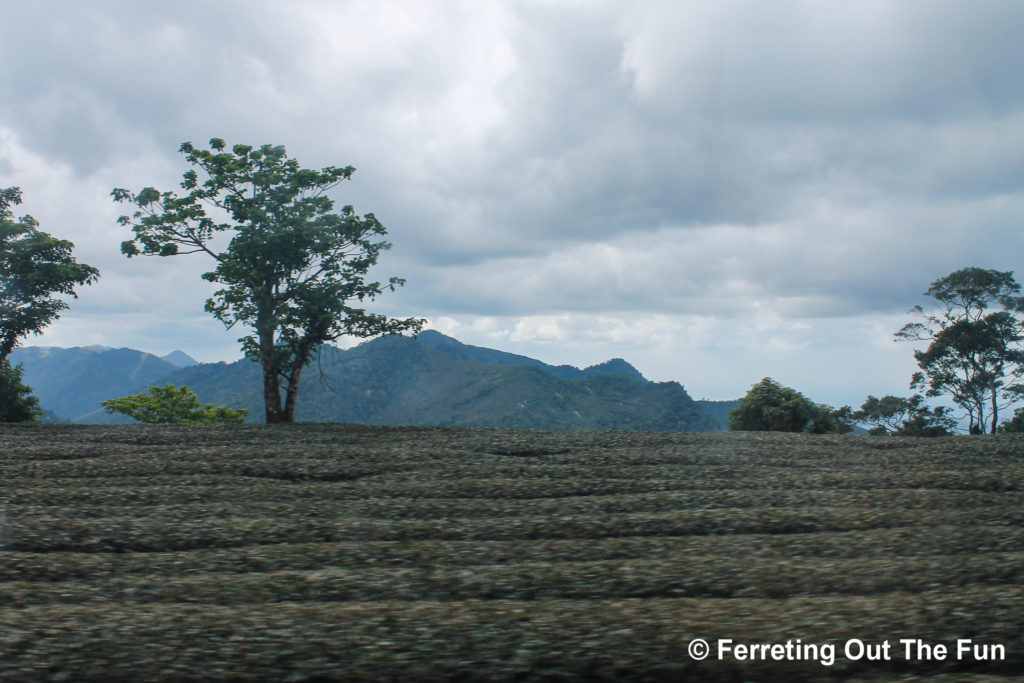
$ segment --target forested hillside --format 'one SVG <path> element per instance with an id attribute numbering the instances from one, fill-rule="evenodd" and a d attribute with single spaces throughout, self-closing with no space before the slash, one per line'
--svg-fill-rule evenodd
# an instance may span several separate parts
<path id="1" fill-rule="evenodd" d="M 43 407 L 63 418 L 74 420 L 100 409 L 100 401 L 146 388 L 147 384 L 157 382 L 178 369 L 178 365 L 145 352 L 127 348 L 113 349 L 95 346 L 70 348 L 32 347 L 15 349 L 11 356 L 12 363 L 25 363 L 25 381 L 39 398 Z"/>
<path id="2" fill-rule="evenodd" d="M 717 428 L 715 420 L 702 411 L 679 383 L 654 383 L 633 377 L 641 375 L 624 361 L 610 363 L 610 372 L 551 366 L 520 357 L 477 354 L 455 343 L 450 354 L 435 344 L 399 336 L 382 337 L 346 351 L 325 347 L 318 362 L 308 368 L 301 388 L 296 418 L 301 421 L 328 421 L 399 425 L 449 425 L 575 429 L 632 429 L 670 431 L 709 431 Z M 259 368 L 246 360 L 232 364 L 202 365 L 180 370 L 167 377 L 170 382 L 189 385 L 203 401 L 249 409 L 251 421 L 259 421 L 262 402 Z M 467 357 L 489 358 L 478 362 Z"/>
<path id="3" fill-rule="evenodd" d="M 450 425 L 571 429 L 629 429 L 670 431 L 709 431 L 722 428 L 719 421 L 701 409 L 678 382 L 652 383 L 626 361 L 617 358 L 582 370 L 569 365 L 553 366 L 528 357 L 464 344 L 432 330 L 413 338 L 394 335 L 377 338 L 346 351 L 325 345 L 317 359 L 304 370 L 296 416 L 301 421 L 354 422 L 383 425 Z M 94 347 L 68 349 L 30 348 L 18 350 L 14 360 L 25 362 L 26 379 L 40 397 L 43 407 L 62 417 L 85 423 L 114 423 L 128 420 L 121 415 L 109 415 L 99 406 L 102 400 L 145 390 L 148 384 L 189 385 L 203 402 L 250 410 L 248 421 L 259 422 L 264 418 L 261 376 L 258 365 L 246 360 L 179 367 L 154 355 L 135 350 Z M 192 360 L 181 353 L 180 361 Z"/>

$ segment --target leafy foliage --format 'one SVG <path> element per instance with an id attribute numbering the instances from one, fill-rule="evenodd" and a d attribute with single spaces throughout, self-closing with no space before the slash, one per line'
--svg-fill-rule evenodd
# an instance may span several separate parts
<path id="1" fill-rule="evenodd" d="M 999 425 L 998 431 L 1004 433 L 1013 433 L 1024 432 L 1024 408 L 1018 408 L 1011 419 L 1005 421 Z"/>
<path id="2" fill-rule="evenodd" d="M 40 407 L 38 398 L 32 395 L 32 389 L 24 384 L 22 379 L 23 371 L 23 365 L 12 366 L 8 360 L 4 359 L 0 363 L 0 422 L 36 422 L 43 412 Z"/>
<path id="3" fill-rule="evenodd" d="M 56 295 L 77 296 L 74 290 L 75 286 L 88 284 L 98 279 L 98 271 L 93 267 L 79 263 L 72 257 L 73 242 L 57 239 L 38 229 L 38 222 L 29 214 L 15 220 L 11 207 L 21 203 L 21 190 L 15 186 L 0 190 L 0 361 L 6 360 L 21 338 L 33 333 L 38 333 L 55 319 L 69 305 Z"/>
<path id="4" fill-rule="evenodd" d="M 186 386 L 178 387 L 169 383 L 162 387 L 150 385 L 148 394 L 135 394 L 103 401 L 102 405 L 108 413 L 121 413 L 145 423 L 163 424 L 182 423 L 214 423 L 241 424 L 249 409 L 236 409 L 210 404 L 201 404 L 198 400 L 197 395 Z"/>
<path id="5" fill-rule="evenodd" d="M 296 160 L 287 157 L 285 147 L 236 145 L 227 152 L 225 140 L 213 138 L 207 151 L 186 142 L 179 149 L 194 168 L 183 175 L 184 196 L 147 187 L 135 194 L 125 189 L 113 189 L 114 200 L 138 207 L 133 214 L 119 217 L 119 224 L 131 227 L 136 238 L 123 242 L 120 249 L 128 258 L 139 254 L 165 256 L 202 252 L 215 259 L 215 268 L 202 277 L 221 286 L 204 307 L 229 328 L 240 323 L 254 332 L 239 339 L 246 357 L 262 365 L 266 422 L 293 421 L 300 376 L 319 346 L 342 336 L 367 337 L 420 329 L 421 319 L 391 319 L 364 310 L 362 304 L 405 283 L 395 276 L 385 283 L 365 281 L 366 274 L 390 244 L 378 239 L 387 231 L 372 213 L 359 217 L 349 205 L 334 213 L 334 203 L 325 193 L 353 175 L 354 167 L 327 167 L 319 171 L 301 168 Z M 214 242 L 220 233 L 232 233 L 228 246 L 217 252 Z M 229 220 L 218 222 L 206 213 L 207 205 Z"/>
<path id="6" fill-rule="evenodd" d="M 918 394 L 908 398 L 887 395 L 880 398 L 869 395 L 860 409 L 852 414 L 853 421 L 869 426 L 869 433 L 875 435 L 889 434 L 894 435 L 931 437 L 948 435 L 954 432 L 956 422 L 949 408 L 942 406 L 932 408 L 924 404 L 924 397 Z"/>
<path id="7" fill-rule="evenodd" d="M 802 432 L 818 434 L 831 433 L 845 433 L 851 430 L 851 409 L 845 406 L 839 409 L 833 409 L 829 406 L 815 403 L 796 390 L 784 386 L 767 377 L 753 387 L 740 401 L 737 407 L 729 413 L 728 428 L 733 431 L 767 431 Z"/>
<path id="8" fill-rule="evenodd" d="M 812 434 L 843 434 L 853 430 L 852 414 L 852 408 L 845 406 L 835 409 L 826 404 L 816 403 L 814 407 L 814 416 L 804 432 Z"/>
<path id="9" fill-rule="evenodd" d="M 999 411 L 1021 399 L 1024 393 L 1024 352 L 1019 345 L 1024 339 L 1024 297 L 1017 296 L 1021 289 L 1011 273 L 968 267 L 933 282 L 925 294 L 936 300 L 940 306 L 938 312 L 926 313 L 920 305 L 910 311 L 924 321 L 905 324 L 895 335 L 898 340 L 931 342 L 925 350 L 914 350 L 914 356 L 921 370 L 912 376 L 910 388 L 925 389 L 928 397 L 947 395 L 968 414 L 971 433 L 982 433 L 990 421 L 990 432 L 996 433 Z"/>

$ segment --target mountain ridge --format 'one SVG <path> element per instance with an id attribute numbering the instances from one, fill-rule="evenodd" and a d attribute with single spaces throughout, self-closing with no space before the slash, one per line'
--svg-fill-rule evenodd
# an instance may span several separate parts
<path id="1" fill-rule="evenodd" d="M 414 338 L 395 335 L 377 338 L 346 351 L 324 346 L 318 362 L 307 368 L 306 373 L 321 368 L 324 375 L 307 375 L 301 385 L 295 419 L 302 421 L 333 421 L 371 424 L 493 426 L 562 429 L 599 429 L 608 428 L 677 431 L 718 429 L 714 419 L 704 413 L 677 382 L 655 383 L 616 372 L 582 371 L 573 367 L 575 377 L 564 377 L 565 367 L 494 355 L 494 363 L 467 359 L 481 356 L 479 347 L 467 349 L 456 340 L 428 336 L 429 344 Z M 203 401 L 250 409 L 250 419 L 263 414 L 259 367 L 247 360 L 218 367 L 216 382 L 201 365 L 172 374 L 167 381 L 189 385 Z M 624 362 L 612 365 L 613 370 L 633 369 Z"/>
<path id="2" fill-rule="evenodd" d="M 177 370 L 176 366 L 150 353 L 124 347 L 117 349 L 102 347 L 25 347 L 15 349 L 9 357 L 12 364 L 24 363 L 24 381 L 40 400 L 42 407 L 63 418 L 75 420 L 80 416 L 100 408 L 100 400 L 145 390 L 148 385 Z"/>
<path id="3" fill-rule="evenodd" d="M 346 350 L 324 345 L 314 363 L 305 368 L 295 415 L 298 421 L 360 422 L 365 424 L 498 426 L 561 429 L 633 429 L 674 431 L 708 431 L 721 428 L 676 382 L 652 383 L 623 358 L 580 369 L 570 365 L 553 366 L 525 356 L 465 344 L 438 332 L 426 331 L 414 338 L 395 335 L 376 338 Z M 188 385 L 205 402 L 250 410 L 248 422 L 262 422 L 264 410 L 260 367 L 245 359 L 229 363 L 199 363 L 180 368 L 152 354 L 130 349 L 101 351 L 78 348 L 44 352 L 18 349 L 26 367 L 26 382 L 34 387 L 44 407 L 79 422 L 120 422 L 120 416 L 107 415 L 98 404 L 106 398 L 144 391 L 150 383 Z M 93 380 L 97 386 L 75 387 L 73 379 Z M 71 368 L 74 359 L 92 368 Z M 55 360 L 65 361 L 59 370 L 52 367 Z"/>
<path id="4" fill-rule="evenodd" d="M 569 365 L 553 366 L 527 356 L 466 344 L 435 330 L 425 330 L 417 335 L 416 339 L 442 351 L 457 359 L 499 364 L 524 365 L 539 367 L 560 377 L 571 378 L 602 372 L 612 372 L 647 381 L 639 371 L 626 361 L 620 358 L 611 359 L 603 363 L 582 369 Z"/>

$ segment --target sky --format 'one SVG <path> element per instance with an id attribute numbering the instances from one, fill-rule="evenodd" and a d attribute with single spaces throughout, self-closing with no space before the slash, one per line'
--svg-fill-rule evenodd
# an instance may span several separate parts
<path id="1" fill-rule="evenodd" d="M 213 288 L 198 277 L 212 265 L 206 255 L 125 259 L 118 246 L 132 235 L 115 220 L 125 210 L 110 199 L 112 188 L 176 190 L 188 165 L 177 149 L 183 141 L 282 145 L 306 168 L 353 165 L 358 171 L 331 196 L 381 220 L 392 244 L 373 274 L 406 278 L 407 286 L 370 304 L 375 313 L 426 318 L 429 326 L 462 341 L 580 367 L 621 356 L 654 381 L 680 381 L 694 398 L 734 399 L 767 375 L 821 402 L 859 406 L 867 395 L 908 394 L 914 347 L 892 339 L 931 282 L 965 266 L 1018 271 L 1024 251 L 1024 3 L 984 1 L 739 2 L 518 0 L 61 2 L 42 0 L 6 6 L 0 41 L 0 187 L 21 186 L 24 202 L 15 212 L 33 214 L 44 231 L 74 242 L 76 258 L 102 271 L 55 323 L 25 345 L 133 347 L 161 355 L 178 348 L 205 362 L 239 359 L 238 329 L 227 330 L 202 309 Z"/>

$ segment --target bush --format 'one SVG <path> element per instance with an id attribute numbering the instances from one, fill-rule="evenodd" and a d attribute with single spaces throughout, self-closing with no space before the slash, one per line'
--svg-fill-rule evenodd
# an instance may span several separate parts
<path id="1" fill-rule="evenodd" d="M 212 423 L 241 424 L 248 413 L 248 409 L 236 409 L 200 403 L 196 394 L 186 386 L 178 387 L 169 383 L 162 387 L 150 386 L 148 394 L 129 395 L 100 402 L 108 413 L 121 413 L 145 423 Z"/>
<path id="2" fill-rule="evenodd" d="M 1015 412 L 1012 418 L 1001 423 L 998 428 L 998 431 L 1004 433 L 1011 433 L 1024 432 L 1024 408 L 1018 408 Z"/>
<path id="3" fill-rule="evenodd" d="M 23 365 L 12 366 L 6 358 L 0 365 L 0 422 L 38 422 L 38 416 L 42 414 L 38 398 L 31 394 L 32 388 L 22 383 Z"/>
<path id="4" fill-rule="evenodd" d="M 752 388 L 728 416 L 728 429 L 734 431 L 771 431 L 816 433 L 845 433 L 851 430 L 851 412 L 848 406 L 835 410 L 825 404 L 816 404 L 796 390 L 781 385 L 770 378 L 765 378 Z"/>

